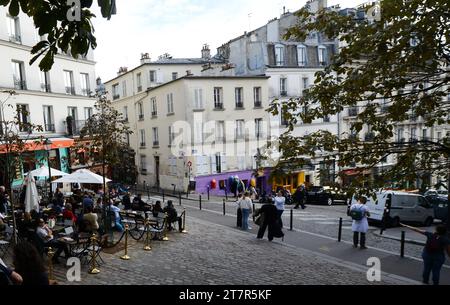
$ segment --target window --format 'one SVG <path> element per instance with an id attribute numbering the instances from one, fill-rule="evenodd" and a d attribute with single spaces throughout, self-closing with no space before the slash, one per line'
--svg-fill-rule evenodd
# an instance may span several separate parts
<path id="1" fill-rule="evenodd" d="M 275 56 L 276 66 L 284 66 L 285 64 L 285 58 L 284 54 L 285 48 L 283 45 L 276 45 L 275 48 Z"/>
<path id="2" fill-rule="evenodd" d="M 302 79 L 303 91 L 308 89 L 309 87 L 309 78 L 307 77 L 303 77 Z"/>
<path id="3" fill-rule="evenodd" d="M 178 172 L 177 171 L 177 157 L 174 156 L 170 156 L 168 159 L 169 175 L 173 176 L 177 176 Z"/>
<path id="4" fill-rule="evenodd" d="M 280 77 L 280 95 L 283 96 L 287 96 L 287 78 L 282 77 L 281 79 Z"/>
<path id="5" fill-rule="evenodd" d="M 216 128 L 215 132 L 216 136 L 216 142 L 221 143 L 225 142 L 225 122 L 223 121 L 216 121 Z"/>
<path id="6" fill-rule="evenodd" d="M 330 117 L 326 115 L 325 117 L 324 115 L 323 122 L 326 123 L 330 122 Z"/>
<path id="7" fill-rule="evenodd" d="M 297 46 L 298 66 L 303 67 L 305 67 L 307 64 L 307 51 L 306 46 L 302 45 L 298 45 L 300 46 Z"/>
<path id="8" fill-rule="evenodd" d="M 156 78 L 156 71 L 152 70 L 150 72 L 150 83 L 156 83 L 157 79 Z"/>
<path id="9" fill-rule="evenodd" d="M 139 133 L 140 137 L 140 147 L 142 148 L 146 146 L 146 141 L 145 130 L 143 129 L 141 129 Z"/>
<path id="10" fill-rule="evenodd" d="M 236 120 L 236 140 L 245 138 L 244 137 L 244 131 L 245 121 L 243 120 Z"/>
<path id="11" fill-rule="evenodd" d="M 141 174 L 147 174 L 147 162 L 146 158 L 147 159 L 145 155 L 140 155 L 140 170 Z"/>
<path id="12" fill-rule="evenodd" d="M 262 118 L 259 118 L 255 119 L 255 135 L 257 139 L 259 139 L 263 138 L 263 120 Z"/>
<path id="13" fill-rule="evenodd" d="M 140 92 L 142 91 L 142 82 L 141 73 L 138 73 L 136 77 L 137 77 L 137 91 Z"/>
<path id="14" fill-rule="evenodd" d="M 422 139 L 424 140 L 428 140 L 428 134 L 427 129 L 423 129 L 422 132 Z"/>
<path id="15" fill-rule="evenodd" d="M 243 100 L 243 88 L 241 87 L 237 88 L 235 88 L 235 98 L 236 108 L 242 108 L 244 107 Z"/>
<path id="16" fill-rule="evenodd" d="M 159 146 L 159 142 L 158 129 L 157 127 L 153 127 L 152 129 L 153 133 L 153 145 L 154 147 Z"/>
<path id="17" fill-rule="evenodd" d="M 217 109 L 223 109 L 223 88 L 221 87 L 215 87 L 214 90 L 214 108 Z"/>
<path id="18" fill-rule="evenodd" d="M 126 81 L 122 81 L 122 93 L 123 97 L 126 97 L 127 95 L 127 85 Z"/>
<path id="19" fill-rule="evenodd" d="M 40 71 L 40 83 L 41 91 L 44 92 L 51 92 L 50 83 L 49 73 L 47 72 Z"/>
<path id="20" fill-rule="evenodd" d="M 141 122 L 144 118 L 144 110 L 143 105 L 141 102 L 137 104 L 138 112 L 138 118 Z"/>
<path id="21" fill-rule="evenodd" d="M 201 89 L 195 89 L 194 92 L 194 108 L 197 109 L 203 109 L 203 90 Z"/>
<path id="22" fill-rule="evenodd" d="M 442 132 L 437 132 L 437 140 L 440 141 L 441 141 L 442 137 Z"/>
<path id="23" fill-rule="evenodd" d="M 319 65 L 324 66 L 327 64 L 327 50 L 325 46 L 319 46 L 318 49 L 318 55 Z"/>
<path id="24" fill-rule="evenodd" d="M 411 128 L 411 140 L 416 140 L 417 138 L 417 129 L 415 128 Z"/>
<path id="25" fill-rule="evenodd" d="M 65 90 L 66 94 L 71 95 L 75 95 L 75 91 L 73 79 L 73 73 L 72 71 L 64 70 L 64 74 Z"/>
<path id="26" fill-rule="evenodd" d="M 173 114 L 174 112 L 173 95 L 173 93 L 169 93 L 171 94 L 167 94 L 167 110 L 168 114 Z"/>
<path id="27" fill-rule="evenodd" d="M 123 118 L 125 122 L 128 122 L 128 106 L 124 106 L 123 109 Z"/>
<path id="28" fill-rule="evenodd" d="M 21 43 L 20 23 L 19 18 L 18 16 L 14 17 L 7 15 L 7 20 L 9 39 L 12 42 Z"/>
<path id="29" fill-rule="evenodd" d="M 215 160 L 215 169 L 212 169 L 217 173 L 222 173 L 222 167 L 223 159 L 222 161 L 223 156 L 219 153 L 216 154 L 216 155 L 211 158 L 214 158 Z"/>
<path id="30" fill-rule="evenodd" d="M 93 108 L 91 107 L 85 107 L 84 110 L 84 114 L 85 120 L 89 120 L 92 117 L 93 113 Z"/>
<path id="31" fill-rule="evenodd" d="M 177 72 L 173 72 L 172 75 L 172 80 L 176 80 L 178 77 L 178 73 Z"/>
<path id="32" fill-rule="evenodd" d="M 80 73 L 80 78 L 81 90 L 81 94 L 84 96 L 88 96 L 90 93 L 89 76 L 87 73 Z"/>
<path id="33" fill-rule="evenodd" d="M 113 96 L 113 100 L 116 100 L 120 98 L 119 88 L 119 84 L 117 83 L 116 85 L 115 83 L 112 87 Z"/>
<path id="34" fill-rule="evenodd" d="M 13 76 L 14 84 L 14 88 L 18 90 L 26 90 L 27 88 L 26 83 L 24 70 L 24 66 L 23 62 L 16 61 L 12 61 Z"/>
<path id="35" fill-rule="evenodd" d="M 172 146 L 175 138 L 175 134 L 173 126 L 169 126 L 169 145 Z"/>
<path id="36" fill-rule="evenodd" d="M 153 117 L 156 116 L 157 116 L 157 102 L 156 97 L 152 97 L 154 98 L 151 98 L 151 113 Z"/>
<path id="37" fill-rule="evenodd" d="M 21 132 L 25 132 L 29 130 L 29 126 L 25 126 L 30 123 L 29 111 L 29 107 L 28 104 L 17 104 L 17 111 L 19 119 L 20 126 L 20 130 Z"/>
<path id="38" fill-rule="evenodd" d="M 261 91 L 261 87 L 254 87 L 254 107 L 262 107 Z"/>
<path id="39" fill-rule="evenodd" d="M 404 131 L 403 128 L 399 128 L 401 129 L 398 129 L 397 136 L 397 141 L 401 143 L 405 141 L 404 135 Z"/>
<path id="40" fill-rule="evenodd" d="M 51 106 L 43 106 L 44 125 L 44 130 L 48 132 L 54 132 L 55 130 L 54 120 L 53 113 L 53 107 Z"/>

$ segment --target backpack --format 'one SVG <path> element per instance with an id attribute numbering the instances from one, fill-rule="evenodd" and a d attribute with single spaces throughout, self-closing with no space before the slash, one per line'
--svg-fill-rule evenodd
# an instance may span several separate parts
<path id="1" fill-rule="evenodd" d="M 353 208 L 352 210 L 351 208 L 350 214 L 351 218 L 356 221 L 361 221 L 364 217 L 364 212 L 362 208 Z"/>
<path id="2" fill-rule="evenodd" d="M 428 239 L 425 247 L 427 252 L 430 253 L 436 253 L 441 251 L 442 250 L 442 246 L 438 235 L 437 234 L 433 234 L 433 236 L 429 239 Z"/>

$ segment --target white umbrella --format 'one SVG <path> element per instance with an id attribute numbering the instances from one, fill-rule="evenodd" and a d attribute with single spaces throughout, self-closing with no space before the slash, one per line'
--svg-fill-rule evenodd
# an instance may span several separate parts
<path id="1" fill-rule="evenodd" d="M 92 184 L 103 184 L 103 177 L 92 172 L 86 169 L 81 169 L 69 175 L 67 175 L 61 178 L 51 182 L 55 183 L 71 183 Z M 111 180 L 107 178 L 105 178 L 106 183 L 107 183 L 113 180 Z"/>
<path id="2" fill-rule="evenodd" d="M 33 177 L 47 177 L 48 179 L 49 173 L 49 169 L 47 166 L 43 166 L 38 169 L 31 171 L 28 173 L 27 174 L 31 173 Z M 64 176 L 69 175 L 66 173 L 53 168 L 50 168 L 50 173 L 52 177 L 59 176 Z"/>
<path id="3" fill-rule="evenodd" d="M 39 197 L 34 177 L 30 174 L 27 175 L 26 181 L 25 208 L 25 212 L 29 212 L 33 210 L 39 211 Z"/>

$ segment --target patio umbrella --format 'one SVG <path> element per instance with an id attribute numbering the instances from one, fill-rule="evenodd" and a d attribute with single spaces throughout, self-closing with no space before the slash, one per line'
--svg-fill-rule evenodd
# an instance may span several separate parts
<path id="1" fill-rule="evenodd" d="M 69 175 L 67 175 L 61 178 L 54 181 L 52 182 L 55 183 L 71 183 L 92 184 L 103 184 L 103 177 L 92 172 L 86 169 L 81 169 Z M 106 183 L 113 181 L 105 177 Z"/>
<path id="2" fill-rule="evenodd" d="M 29 212 L 33 210 L 39 211 L 39 197 L 34 177 L 30 174 L 27 175 L 25 187 L 26 185 L 25 202 L 25 212 Z"/>
<path id="3" fill-rule="evenodd" d="M 48 179 L 49 173 L 49 169 L 47 166 L 43 166 L 38 169 L 31 171 L 28 173 L 27 174 L 31 173 L 33 177 L 47 177 Z M 59 176 L 64 176 L 69 175 L 66 173 L 53 168 L 50 168 L 50 173 L 52 177 Z"/>

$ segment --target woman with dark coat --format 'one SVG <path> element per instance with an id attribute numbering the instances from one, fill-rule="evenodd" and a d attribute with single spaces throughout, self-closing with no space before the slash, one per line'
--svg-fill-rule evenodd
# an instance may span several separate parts
<path id="1" fill-rule="evenodd" d="M 275 205 L 271 202 L 262 205 L 262 207 L 255 213 L 255 217 L 261 214 L 262 220 L 257 236 L 258 239 L 262 239 L 264 236 L 266 228 L 268 227 L 268 241 L 272 241 L 274 237 L 283 237 L 284 235 L 278 222 L 278 211 Z"/>

